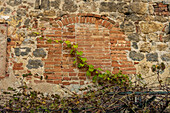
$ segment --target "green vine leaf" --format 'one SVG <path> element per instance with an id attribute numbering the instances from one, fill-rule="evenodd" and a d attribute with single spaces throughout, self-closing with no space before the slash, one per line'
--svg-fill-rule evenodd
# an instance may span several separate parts
<path id="1" fill-rule="evenodd" d="M 103 78 L 103 74 L 99 74 L 98 77 Z"/>
<path id="2" fill-rule="evenodd" d="M 40 37 L 38 38 L 42 40 L 43 38 L 44 37 Z"/>
<path id="3" fill-rule="evenodd" d="M 60 41 L 56 40 L 54 41 L 57 43 Z"/>
<path id="4" fill-rule="evenodd" d="M 32 32 L 35 34 L 39 35 L 41 33 L 37 32 Z"/>
<path id="5" fill-rule="evenodd" d="M 87 60 L 87 58 L 81 58 L 82 62 L 86 62 Z"/>
<path id="6" fill-rule="evenodd" d="M 67 44 L 67 47 L 71 47 L 71 42 L 67 40 L 67 41 L 64 42 Z"/>
<path id="7" fill-rule="evenodd" d="M 107 74 L 111 74 L 111 72 L 107 70 L 106 71 Z"/>
<path id="8" fill-rule="evenodd" d="M 77 62 L 76 59 L 73 63 L 74 64 L 78 63 Z"/>
<path id="9" fill-rule="evenodd" d="M 94 68 L 94 66 L 93 65 L 89 65 L 89 68 Z"/>
<path id="10" fill-rule="evenodd" d="M 83 52 L 82 51 L 78 52 L 80 51 L 76 51 L 77 55 L 81 55 L 79 56 L 83 55 Z"/>
<path id="11" fill-rule="evenodd" d="M 67 44 L 67 47 L 71 48 L 71 44 Z"/>
<path id="12" fill-rule="evenodd" d="M 95 71 L 94 70 L 94 66 L 93 65 L 89 65 L 89 69 L 87 69 L 91 72 Z"/>
<path id="13" fill-rule="evenodd" d="M 97 76 L 96 74 L 93 78 L 93 82 L 96 82 L 97 78 Z"/>
<path id="14" fill-rule="evenodd" d="M 88 70 L 86 73 L 87 76 L 91 76 L 91 74 Z"/>
<path id="15" fill-rule="evenodd" d="M 97 70 L 102 71 L 104 71 L 100 68 L 97 68 Z"/>
<path id="16" fill-rule="evenodd" d="M 73 51 L 75 50 L 71 49 L 70 52 L 70 54 L 73 54 Z"/>
<path id="17" fill-rule="evenodd" d="M 78 47 L 77 43 L 76 45 L 73 45 L 73 48 L 77 49 Z"/>
<path id="18" fill-rule="evenodd" d="M 62 45 L 63 41 L 62 40 L 59 41 Z"/>
<path id="19" fill-rule="evenodd" d="M 89 71 L 92 72 L 94 71 L 94 68 L 89 68 Z"/>
<path id="20" fill-rule="evenodd" d="M 52 39 L 48 39 L 47 42 L 51 43 L 52 41 Z"/>
<path id="21" fill-rule="evenodd" d="M 71 44 L 71 42 L 67 40 L 67 41 L 64 42 L 67 44 Z"/>
<path id="22" fill-rule="evenodd" d="M 85 64 L 79 63 L 78 66 L 79 68 L 84 67 Z"/>

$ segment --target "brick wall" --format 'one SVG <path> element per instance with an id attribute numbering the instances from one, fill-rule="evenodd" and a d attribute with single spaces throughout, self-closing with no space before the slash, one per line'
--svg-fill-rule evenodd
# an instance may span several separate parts
<path id="1" fill-rule="evenodd" d="M 168 6 L 170 6 L 168 4 L 160 3 L 155 3 L 157 4 L 153 5 L 155 14 L 161 16 L 169 16 L 170 14 L 169 15 L 170 10 Z"/>
<path id="2" fill-rule="evenodd" d="M 78 16 L 74 16 L 70 15 L 65 16 L 60 20 L 52 20 L 50 21 L 58 23 L 58 28 L 54 27 L 46 28 L 43 32 L 43 36 L 48 37 L 55 40 L 64 40 L 62 41 L 68 40 L 79 45 L 78 50 L 84 52 L 83 57 L 87 58 L 87 63 L 95 66 L 95 68 L 100 68 L 111 71 L 113 73 L 118 73 L 120 69 L 125 74 L 136 74 L 136 69 L 131 61 L 128 61 L 127 56 L 127 51 L 131 50 L 130 45 L 130 41 L 125 40 L 126 35 L 122 32 L 120 28 L 118 28 L 115 22 L 111 21 L 107 18 L 99 15 L 89 14 L 78 14 Z M 56 42 L 49 43 L 38 38 L 37 48 L 45 48 L 48 52 L 47 58 L 43 58 L 44 64 L 44 78 L 48 77 L 46 82 L 50 83 L 67 85 L 74 84 L 78 84 L 83 85 L 89 82 L 83 82 L 87 79 L 86 74 L 86 70 L 79 69 L 72 64 L 74 60 L 69 51 L 63 45 L 55 43 Z M 39 81 L 35 80 L 37 82 L 43 82 Z"/>

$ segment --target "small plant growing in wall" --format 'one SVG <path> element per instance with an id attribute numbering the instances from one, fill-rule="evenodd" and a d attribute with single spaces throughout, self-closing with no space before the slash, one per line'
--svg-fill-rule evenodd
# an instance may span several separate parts
<path id="1" fill-rule="evenodd" d="M 151 69 L 153 70 L 151 71 L 157 74 L 157 79 L 161 88 L 165 89 L 163 90 L 168 90 L 167 86 L 163 85 L 163 80 L 159 79 L 161 78 L 160 75 L 161 74 L 164 72 L 165 68 L 166 68 L 164 63 L 163 62 L 161 63 L 156 65 L 152 65 Z"/>

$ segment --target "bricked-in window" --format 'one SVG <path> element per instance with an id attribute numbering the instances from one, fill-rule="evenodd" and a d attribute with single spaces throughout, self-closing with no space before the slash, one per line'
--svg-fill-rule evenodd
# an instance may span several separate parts
<path id="1" fill-rule="evenodd" d="M 50 21 L 55 23 L 57 26 L 50 26 L 43 30 L 43 36 L 48 37 L 55 40 L 64 40 L 62 41 L 68 40 L 74 43 L 78 44 L 78 51 L 83 51 L 83 57 L 87 58 L 87 63 L 95 66 L 95 68 L 101 68 L 105 71 L 108 70 L 114 73 L 118 73 L 120 69 L 125 74 L 136 74 L 136 69 L 131 61 L 128 61 L 127 56 L 127 51 L 131 50 L 130 42 L 125 39 L 125 35 L 117 25 L 115 22 L 99 15 L 84 14 L 80 15 L 80 13 L 78 16 L 72 15 L 63 16 L 62 19 L 51 19 Z M 41 40 L 37 38 L 37 48 L 45 48 L 48 52 L 47 58 L 43 58 L 42 61 L 44 61 L 44 76 L 48 76 L 47 82 L 50 83 L 67 85 L 76 84 L 84 85 L 89 83 L 88 79 L 86 76 L 86 70 L 83 68 L 79 69 L 73 65 L 74 57 L 71 56 L 69 50 L 65 46 L 58 43 L 49 43 L 45 41 Z M 39 24 L 44 24 L 43 22 Z"/>
<path id="2" fill-rule="evenodd" d="M 6 64 L 6 54 L 7 40 L 7 24 L 3 23 L 0 23 L 0 78 L 3 78 L 5 76 Z"/>

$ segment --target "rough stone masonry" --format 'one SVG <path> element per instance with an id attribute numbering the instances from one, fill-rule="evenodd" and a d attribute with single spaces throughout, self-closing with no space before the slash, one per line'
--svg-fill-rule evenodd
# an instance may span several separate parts
<path id="1" fill-rule="evenodd" d="M 165 64 L 165 70 L 161 72 L 160 76 L 164 83 L 170 83 L 170 32 L 169 28 L 170 22 L 170 1 L 166 0 L 162 1 L 163 0 L 0 0 L 0 23 L 0 49 L 0 89 L 3 90 L 9 86 L 17 87 L 20 83 L 20 79 L 24 73 L 32 73 L 32 76 L 26 77 L 26 82 L 34 88 L 34 89 L 49 93 L 60 92 L 60 85 L 65 85 L 73 91 L 77 92 L 79 88 L 92 83 L 86 76 L 85 70 L 80 70 L 76 67 L 73 66 L 73 59 L 63 45 L 55 43 L 48 43 L 45 41 L 39 39 L 40 35 L 34 32 L 39 32 L 45 37 L 64 41 L 68 40 L 79 45 L 79 50 L 84 52 L 84 57 L 86 57 L 88 64 L 92 64 L 96 67 L 111 71 L 113 73 L 117 73 L 120 69 L 124 74 L 128 74 L 131 78 L 136 78 L 136 74 L 141 74 L 145 79 L 145 83 L 152 86 L 158 84 L 157 75 L 151 70 L 151 66 L 159 64 L 162 62 Z"/>

